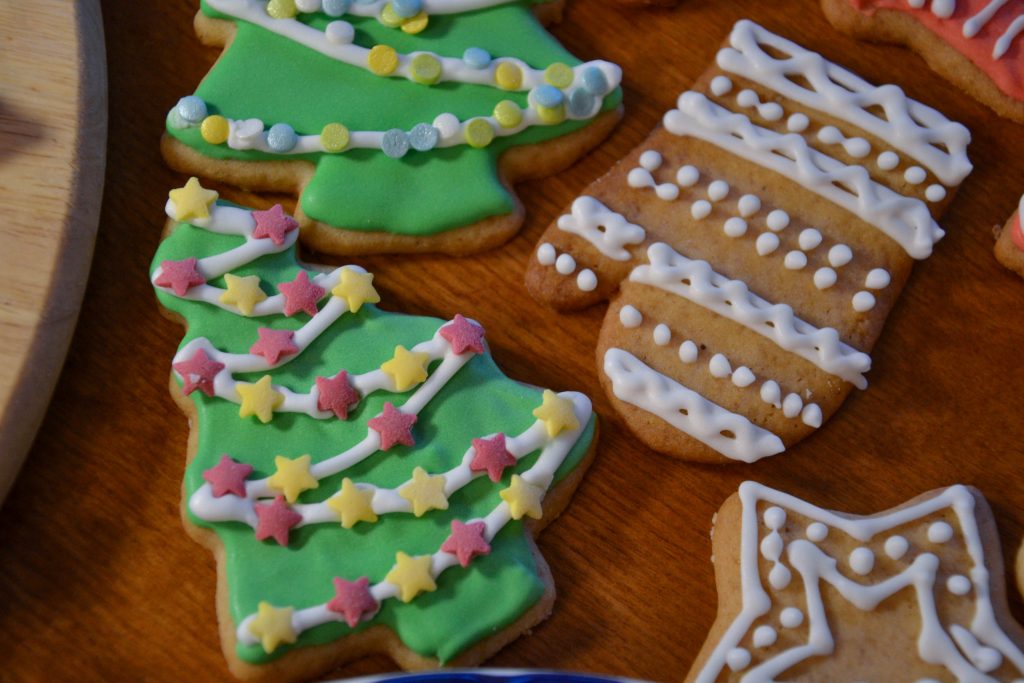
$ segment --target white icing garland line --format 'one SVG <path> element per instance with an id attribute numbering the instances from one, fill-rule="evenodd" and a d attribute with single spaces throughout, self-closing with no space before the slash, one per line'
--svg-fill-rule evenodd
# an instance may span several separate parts
<path id="1" fill-rule="evenodd" d="M 333 59 L 357 68 L 368 69 L 370 49 L 351 43 L 341 44 L 331 42 L 322 31 L 294 19 L 276 19 L 267 14 L 263 0 L 208 0 L 209 6 L 218 11 L 253 24 L 305 46 Z M 428 51 L 417 51 L 398 55 L 398 66 L 390 76 L 400 76 L 413 81 L 410 64 L 416 56 L 426 54 L 436 59 L 441 65 L 441 74 L 437 83 L 454 82 L 496 87 L 495 71 L 500 63 L 514 64 L 522 74 L 522 85 L 515 90 L 524 91 L 545 84 L 544 70 L 532 68 L 522 60 L 514 58 L 496 58 L 487 68 L 474 68 L 460 58 L 444 57 Z M 582 84 L 582 72 L 591 67 L 597 67 L 605 77 L 611 92 L 621 82 L 621 68 L 604 60 L 596 60 L 573 67 L 574 78 L 568 89 Z M 364 6 L 354 2 L 349 10 L 362 15 Z"/>
<path id="2" fill-rule="evenodd" d="M 974 510 L 974 497 L 964 486 L 953 486 L 926 500 L 877 516 L 852 518 L 825 510 L 792 496 L 749 481 L 740 486 L 741 513 L 740 562 L 742 608 L 709 657 L 696 679 L 697 683 L 713 683 L 728 666 L 729 653 L 736 650 L 755 622 L 772 609 L 772 599 L 762 584 L 759 567 L 759 502 L 776 506 L 784 522 L 786 508 L 815 523 L 831 526 L 864 543 L 880 534 L 946 509 L 954 511 L 972 567 L 969 578 L 975 594 L 975 612 L 968 630 L 974 639 L 1008 659 L 1019 672 L 1024 672 L 1024 654 L 999 627 L 989 591 L 990 577 Z M 922 551 L 904 571 L 874 584 L 860 584 L 844 577 L 836 570 L 836 560 L 808 541 L 801 539 L 790 541 L 787 558 L 800 575 L 804 586 L 809 625 L 807 644 L 784 650 L 745 673 L 742 680 L 752 683 L 770 682 L 777 675 L 811 656 L 831 653 L 835 647 L 820 589 L 821 580 L 831 585 L 840 595 L 862 610 L 869 610 L 907 586 L 914 585 L 922 619 L 917 651 L 923 661 L 943 666 L 960 681 L 993 681 L 960 654 L 939 619 L 933 590 L 939 570 L 939 557 Z"/>
<path id="3" fill-rule="evenodd" d="M 935 109 L 909 98 L 897 85 L 874 86 L 853 73 L 794 43 L 770 32 L 747 19 L 736 23 L 730 35 L 730 46 L 720 50 L 716 60 L 719 67 L 765 86 L 790 99 L 849 122 L 873 134 L 926 166 L 947 185 L 957 185 L 971 172 L 972 166 L 965 153 L 971 134 L 962 124 L 951 121 Z M 762 44 L 786 54 L 785 59 L 775 59 L 763 49 Z M 796 75 L 806 80 L 810 88 L 794 82 L 789 77 Z M 870 111 L 876 105 L 885 111 L 884 120 Z M 944 144 L 946 151 L 937 147 Z"/>
<path id="4" fill-rule="evenodd" d="M 963 36 L 967 38 L 973 38 L 992 18 L 1002 6 L 1006 4 L 1009 0 L 991 0 L 987 5 L 970 18 L 963 24 L 962 31 Z"/>
<path id="5" fill-rule="evenodd" d="M 588 424 L 592 413 L 591 401 L 585 396 L 575 392 L 563 392 L 559 396 L 573 400 L 578 427 L 561 433 L 546 444 L 532 467 L 521 475 L 525 482 L 548 489 L 555 474 Z M 295 610 L 292 615 L 292 629 L 297 635 L 320 624 L 344 620 L 343 615 L 331 611 L 323 604 Z M 490 543 L 497 534 L 512 518 L 507 502 L 502 501 L 482 520 L 485 524 L 484 538 Z M 435 579 L 448 568 L 458 565 L 457 556 L 439 550 L 431 556 L 431 576 Z M 397 596 L 399 587 L 383 579 L 370 587 L 370 593 L 378 603 Z M 248 645 L 255 645 L 260 641 L 250 632 L 249 626 L 256 615 L 250 614 L 238 624 L 236 631 L 239 641 Z"/>
<path id="6" fill-rule="evenodd" d="M 440 15 L 464 13 L 511 3 L 514 0 L 422 0 L 422 10 L 429 15 Z M 378 17 L 389 0 L 361 0 L 350 4 L 347 10 L 347 14 L 355 16 L 368 17 Z M 211 6 L 215 5 L 211 2 Z"/>
<path id="7" fill-rule="evenodd" d="M 934 244 L 945 234 L 932 217 L 926 205 L 917 198 L 903 196 L 871 179 L 869 172 L 862 166 L 849 166 L 811 147 L 801 135 L 783 134 L 754 125 L 746 115 L 724 109 L 700 93 L 689 91 L 680 96 L 677 109 L 670 110 L 662 119 L 666 129 L 679 136 L 691 136 L 707 141 L 740 157 L 774 171 L 797 182 L 806 188 L 845 209 L 877 228 L 897 242 L 912 257 L 922 259 L 930 256 Z"/>
<path id="8" fill-rule="evenodd" d="M 772 304 L 751 292 L 743 281 L 729 279 L 714 271 L 707 262 L 689 259 L 662 242 L 648 247 L 648 264 L 638 266 L 629 274 L 630 281 L 652 286 L 683 297 L 768 338 L 784 349 L 809 361 L 824 371 L 841 378 L 864 390 L 868 384 L 862 373 L 870 369 L 871 357 L 851 347 L 840 340 L 838 332 L 833 328 L 817 328 L 794 315 L 792 308 L 784 304 Z"/>
<path id="9" fill-rule="evenodd" d="M 641 227 L 630 222 L 622 215 L 613 211 L 593 197 L 584 195 L 573 201 L 570 214 L 563 215 L 557 221 L 558 228 L 563 231 L 578 235 L 589 242 L 605 256 L 618 261 L 628 261 L 631 257 L 629 251 L 625 249 L 625 245 L 641 244 L 646 238 L 646 231 Z"/>
<path id="10" fill-rule="evenodd" d="M 1014 39 L 1024 30 L 1024 15 L 1017 17 L 995 43 L 992 54 L 994 59 L 1000 59 L 1008 52 Z"/>
<path id="11" fill-rule="evenodd" d="M 754 424 L 743 416 L 727 410 L 645 364 L 632 354 L 619 348 L 609 348 L 605 354 L 603 364 L 604 372 L 612 382 L 612 391 L 618 399 L 657 416 L 669 424 L 729 458 L 749 463 L 781 452 L 786 448 L 778 436 Z M 726 436 L 723 432 L 731 432 L 733 437 Z"/>

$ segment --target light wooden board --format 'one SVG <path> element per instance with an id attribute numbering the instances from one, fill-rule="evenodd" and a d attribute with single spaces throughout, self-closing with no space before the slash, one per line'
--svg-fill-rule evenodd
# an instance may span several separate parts
<path id="1" fill-rule="evenodd" d="M 91 259 L 102 194 L 106 138 L 106 70 L 100 9 L 97 0 L 34 0 L 28 3 L 6 2 L 0 14 L 0 258 L 0 498 L 1 504 L 32 442 L 56 382 L 75 325 Z"/>

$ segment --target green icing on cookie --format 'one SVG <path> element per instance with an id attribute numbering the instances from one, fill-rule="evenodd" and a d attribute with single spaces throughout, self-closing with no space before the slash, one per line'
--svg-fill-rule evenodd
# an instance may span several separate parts
<path id="1" fill-rule="evenodd" d="M 300 134 L 318 134 L 327 123 L 342 122 L 351 130 L 411 129 L 415 124 L 432 122 L 440 113 L 453 113 L 461 120 L 490 115 L 498 102 L 507 98 L 525 107 L 528 94 L 479 85 L 448 82 L 430 87 L 399 78 L 385 78 L 335 60 L 248 22 L 237 20 L 236 36 L 194 93 L 207 103 L 209 113 L 236 119 L 258 118 L 269 125 L 285 121 Z M 584 127 L 590 121 L 569 121 L 553 126 L 535 126 L 478 150 L 466 145 L 411 153 L 397 161 L 376 150 L 350 150 L 340 154 L 316 153 L 287 157 L 205 143 L 198 128 L 176 128 L 168 116 L 167 133 L 212 159 L 259 160 L 303 159 L 315 165 L 315 173 L 301 195 L 301 207 L 308 217 L 329 225 L 356 230 L 382 230 L 405 235 L 430 235 L 512 212 L 515 203 L 496 174 L 498 156 L 512 146 L 548 141 Z M 460 57 L 468 47 L 481 47 L 496 57 L 514 56 L 539 69 L 559 61 L 570 66 L 580 64 L 535 20 L 528 3 L 516 2 L 456 15 L 433 15 L 426 30 L 415 36 L 382 25 L 375 18 L 343 17 L 355 27 L 355 43 L 365 47 L 386 43 L 403 54 L 425 49 L 444 56 Z M 322 30 L 330 20 L 325 15 L 299 15 L 298 19 Z M 618 107 L 622 97 L 617 88 L 604 98 L 603 112 Z M 204 1 L 201 11 L 214 18 L 230 18 L 213 10 Z"/>
<path id="2" fill-rule="evenodd" d="M 191 523 L 212 529 L 224 544 L 231 616 L 236 625 L 263 601 L 298 609 L 324 603 L 333 597 L 332 578 L 382 580 L 394 562 L 396 550 L 413 555 L 435 553 L 449 533 L 451 519 L 466 520 L 483 517 L 501 502 L 498 491 L 508 486 L 512 468 L 498 485 L 483 476 L 452 495 L 447 511 L 433 511 L 420 518 L 403 513 L 382 515 L 376 524 L 361 523 L 348 530 L 333 522 L 292 529 L 289 547 L 256 539 L 252 528 L 239 522 L 209 523 L 189 512 Z M 540 599 L 544 590 L 522 524 L 512 521 L 493 539 L 491 554 L 475 558 L 468 568 L 452 567 L 437 577 L 437 592 L 421 594 L 409 603 L 386 599 L 378 616 L 363 624 L 386 624 L 412 651 L 444 662 L 513 622 Z M 530 412 L 541 403 L 541 391 L 505 378 L 488 354 L 474 356 L 418 415 L 415 447 L 396 446 L 334 476 L 322 479 L 317 489 L 303 493 L 299 503 L 319 502 L 337 493 L 343 476 L 389 488 L 405 482 L 416 465 L 436 474 L 459 464 L 472 439 L 494 433 L 519 434 L 536 420 Z M 236 403 L 192 392 L 198 418 L 198 449 L 185 474 L 185 494 L 191 496 L 204 482 L 201 475 L 225 454 L 255 467 L 251 480 L 274 474 L 274 456 L 296 457 L 309 453 L 314 463 L 340 453 L 366 437 L 367 420 L 380 412 L 386 400 L 400 406 L 411 393 L 377 392 L 363 398 L 348 420 L 320 420 L 296 413 L 277 413 L 269 424 L 239 417 Z M 332 376 L 341 368 L 357 374 L 378 368 L 399 343 L 409 348 L 432 337 L 443 320 L 387 313 L 367 303 L 356 314 L 345 314 L 296 358 L 270 373 L 275 383 L 304 393 L 319 376 Z M 246 353 L 257 336 L 257 327 L 299 329 L 309 316 L 246 318 L 206 303 L 186 300 L 157 289 L 160 304 L 183 317 L 188 329 L 182 344 L 203 336 L 222 352 Z M 159 247 L 151 271 L 163 261 L 216 255 L 243 243 L 242 237 L 217 234 L 183 223 Z M 292 280 L 299 269 L 293 248 L 263 257 L 231 272 L 236 275 L 259 275 L 267 295 L 276 294 L 275 284 Z M 259 646 L 238 645 L 238 656 L 249 663 L 267 662 L 292 648 L 334 641 L 352 631 L 341 621 L 304 631 L 295 645 L 284 645 L 269 655 Z M 556 474 L 556 482 L 568 474 L 583 458 L 595 433 L 593 418 Z M 537 459 L 535 452 L 513 468 L 521 473 Z M 235 379 L 255 381 L 263 372 Z M 223 286 L 221 277 L 209 284 Z"/>

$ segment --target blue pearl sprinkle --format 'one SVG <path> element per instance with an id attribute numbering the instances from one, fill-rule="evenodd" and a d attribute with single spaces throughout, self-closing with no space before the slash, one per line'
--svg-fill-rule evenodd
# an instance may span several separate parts
<path id="1" fill-rule="evenodd" d="M 329 16 L 334 17 L 339 17 L 347 13 L 349 9 L 349 0 L 322 0 L 323 12 Z"/>
<path id="2" fill-rule="evenodd" d="M 585 87 L 574 89 L 569 95 L 568 108 L 568 113 L 571 118 L 584 118 L 590 116 L 597 102 L 596 97 L 586 90 Z"/>
<path id="3" fill-rule="evenodd" d="M 178 102 L 176 108 L 177 113 L 181 119 L 191 124 L 196 124 L 202 121 L 206 117 L 208 112 L 205 102 L 200 98 L 194 95 L 182 97 Z"/>
<path id="4" fill-rule="evenodd" d="M 609 85 L 603 72 L 597 66 L 590 66 L 584 70 L 581 77 L 582 81 L 582 85 L 589 94 L 596 96 L 603 96 L 609 89 Z"/>
<path id="5" fill-rule="evenodd" d="M 463 61 L 470 67 L 476 69 L 483 69 L 490 65 L 492 59 L 490 54 L 484 49 L 476 47 L 471 47 L 466 49 L 463 55 Z"/>
<path id="6" fill-rule="evenodd" d="M 545 84 L 537 87 L 533 92 L 535 102 L 540 106 L 548 108 L 554 108 L 560 106 L 564 100 L 563 93 L 557 88 L 553 86 Z"/>
<path id="7" fill-rule="evenodd" d="M 432 149 L 437 145 L 439 138 L 439 130 L 430 124 L 422 123 L 416 125 L 410 132 L 408 136 L 411 147 L 418 151 L 428 151 Z"/>
<path id="8" fill-rule="evenodd" d="M 267 143 L 271 150 L 275 152 L 282 153 L 290 151 L 296 146 L 298 139 L 294 130 L 290 125 L 283 123 L 277 123 L 272 126 L 267 134 Z"/>
<path id="9" fill-rule="evenodd" d="M 382 151 L 388 156 L 392 158 L 402 158 L 409 151 L 410 145 L 409 137 L 402 129 L 392 129 L 384 133 L 381 145 Z"/>
<path id="10" fill-rule="evenodd" d="M 422 0 L 391 0 L 392 8 L 397 16 L 404 18 L 410 18 L 416 16 L 422 9 Z"/>

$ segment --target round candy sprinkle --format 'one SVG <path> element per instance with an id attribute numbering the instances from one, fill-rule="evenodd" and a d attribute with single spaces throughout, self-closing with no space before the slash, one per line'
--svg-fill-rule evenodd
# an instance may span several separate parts
<path id="1" fill-rule="evenodd" d="M 285 19 L 294 18 L 298 11 L 294 0 L 270 0 L 266 9 L 268 15 L 276 19 Z"/>
<path id="2" fill-rule="evenodd" d="M 424 11 L 422 11 L 412 18 L 403 21 L 401 28 L 402 31 L 407 34 L 414 35 L 419 33 L 426 29 L 429 23 L 429 15 Z"/>
<path id="3" fill-rule="evenodd" d="M 574 118 L 585 118 L 593 111 L 596 99 L 593 95 L 584 88 L 577 88 L 570 93 L 568 100 L 568 111 L 570 116 Z"/>
<path id="4" fill-rule="evenodd" d="M 295 3 L 298 10 L 304 13 L 310 13 L 318 11 L 321 6 L 320 0 L 295 0 Z"/>
<path id="5" fill-rule="evenodd" d="M 433 124 L 438 130 L 442 139 L 451 139 L 457 136 L 461 130 L 461 124 L 459 120 L 454 114 L 448 113 L 442 113 L 434 119 Z"/>
<path id="6" fill-rule="evenodd" d="M 350 139 L 350 134 L 348 128 L 342 124 L 338 123 L 332 123 L 326 125 L 323 129 L 320 138 L 321 143 L 327 152 L 335 153 L 343 151 L 348 146 Z"/>
<path id="7" fill-rule="evenodd" d="M 426 53 L 421 53 L 413 57 L 409 65 L 410 75 L 413 80 L 421 84 L 432 85 L 436 83 L 440 80 L 442 73 L 442 64 L 437 58 L 430 54 Z"/>
<path id="8" fill-rule="evenodd" d="M 574 74 L 572 69 L 564 63 L 556 62 L 547 67 L 544 72 L 544 78 L 546 83 L 557 88 L 566 88 L 570 86 L 574 79 Z"/>
<path id="9" fill-rule="evenodd" d="M 549 85 L 542 85 L 534 89 L 533 93 L 534 99 L 539 107 L 543 107 L 552 108 L 557 107 L 562 104 L 564 97 L 561 91 L 556 87 Z"/>
<path id="10" fill-rule="evenodd" d="M 482 69 L 490 65 L 491 61 L 491 56 L 486 50 L 476 47 L 471 47 L 466 49 L 463 55 L 463 61 L 470 67 L 476 69 Z"/>
<path id="11" fill-rule="evenodd" d="M 565 109 L 562 105 L 555 107 L 550 107 L 538 106 L 537 109 L 538 116 L 543 123 L 550 125 L 554 125 L 560 123 L 565 120 Z"/>
<path id="12" fill-rule="evenodd" d="M 385 4 L 380 13 L 378 19 L 382 25 L 391 28 L 398 28 L 403 24 L 404 20 L 401 16 L 398 15 L 394 9 L 393 4 L 389 2 Z"/>
<path id="13" fill-rule="evenodd" d="M 373 47 L 368 54 L 367 61 L 370 71 L 377 75 L 384 76 L 390 75 L 397 69 L 399 61 L 397 53 L 395 49 L 389 46 L 380 44 Z"/>
<path id="14" fill-rule="evenodd" d="M 514 128 L 522 122 L 523 116 L 522 111 L 516 103 L 510 100 L 503 100 L 496 105 L 494 110 L 493 115 L 498 124 L 504 128 Z"/>
<path id="15" fill-rule="evenodd" d="M 186 122 L 193 124 L 201 122 L 207 115 L 207 108 L 205 102 L 200 98 L 193 95 L 183 97 L 177 102 L 176 110 L 179 117 Z"/>
<path id="16" fill-rule="evenodd" d="M 212 115 L 205 118 L 202 123 L 200 129 L 201 135 L 204 140 L 211 144 L 222 144 L 227 141 L 230 131 L 229 125 L 227 119 L 219 115 Z"/>
<path id="17" fill-rule="evenodd" d="M 495 70 L 495 80 L 498 86 L 505 90 L 516 90 L 520 88 L 522 83 L 522 71 L 516 64 L 506 61 L 498 64 Z"/>
<path id="18" fill-rule="evenodd" d="M 267 143 L 271 150 L 275 152 L 282 153 L 290 151 L 297 145 L 298 138 L 293 128 L 289 125 L 285 123 L 277 123 L 272 126 L 267 134 Z"/>
<path id="19" fill-rule="evenodd" d="M 419 14 L 422 9 L 422 0 L 392 0 L 392 6 L 394 11 L 399 17 L 406 18 L 411 18 Z"/>
<path id="20" fill-rule="evenodd" d="M 410 147 L 410 143 L 408 135 L 403 131 L 399 129 L 392 129 L 384 133 L 381 144 L 382 151 L 388 156 L 392 158 L 401 158 L 407 153 Z"/>
<path id="21" fill-rule="evenodd" d="M 467 122 L 464 128 L 464 136 L 467 143 L 474 148 L 482 148 L 487 146 L 493 141 L 494 135 L 494 130 L 488 121 L 482 118 L 476 118 Z"/>
<path id="22" fill-rule="evenodd" d="M 604 74 L 601 69 L 595 66 L 590 66 L 583 70 L 581 77 L 582 86 L 586 91 L 595 96 L 602 96 L 609 90 L 609 84 Z"/>
<path id="23" fill-rule="evenodd" d="M 349 6 L 349 0 L 322 0 L 322 9 L 325 14 L 332 17 L 338 17 L 343 15 L 348 12 Z"/>
<path id="24" fill-rule="evenodd" d="M 325 28 L 325 36 L 329 42 L 336 44 L 349 44 L 353 42 L 355 34 L 355 29 L 349 22 L 341 20 L 336 20 L 329 23 Z"/>
<path id="25" fill-rule="evenodd" d="M 413 127 L 408 136 L 411 147 L 418 151 L 428 151 L 434 148 L 437 144 L 439 140 L 439 130 L 432 125 L 424 123 L 420 123 Z"/>

